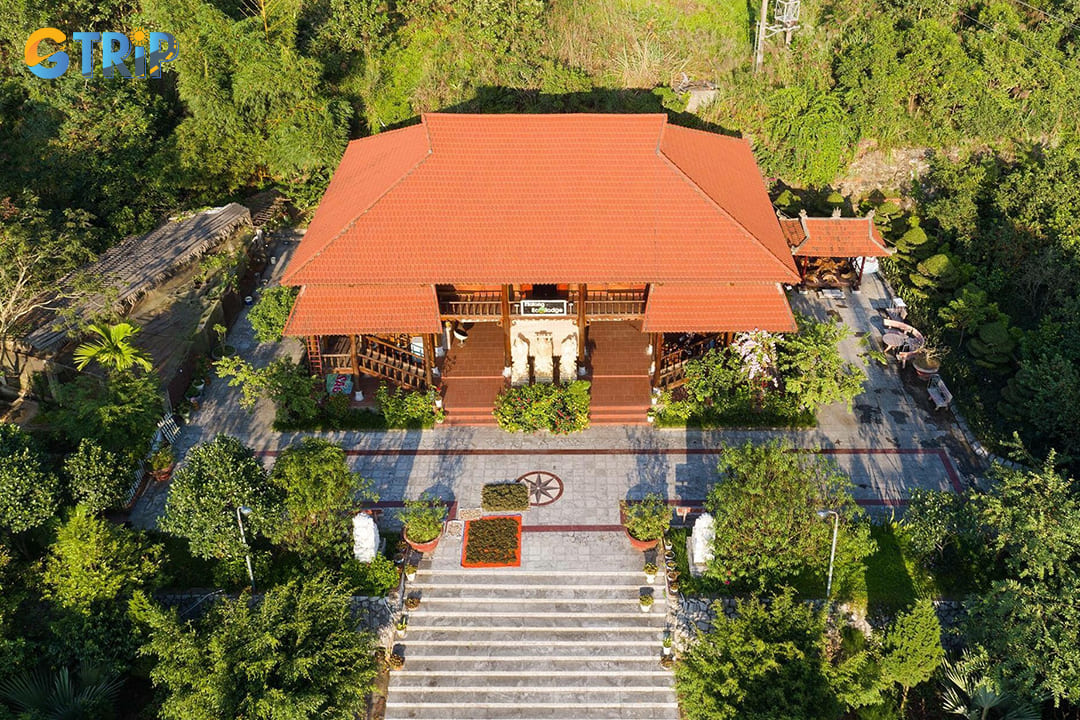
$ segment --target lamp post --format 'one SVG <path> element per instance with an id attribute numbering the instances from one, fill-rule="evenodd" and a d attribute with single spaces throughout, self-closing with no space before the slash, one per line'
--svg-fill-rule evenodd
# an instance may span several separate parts
<path id="1" fill-rule="evenodd" d="M 255 589 L 255 583 L 250 552 L 250 548 L 247 542 L 242 517 L 250 516 L 252 511 L 250 507 L 242 505 L 236 508 L 236 516 L 241 537 L 247 551 L 245 554 L 246 565 L 252 591 Z"/>
<path id="2" fill-rule="evenodd" d="M 831 590 L 838 531 L 839 514 L 834 510 L 819 510 L 816 514 L 819 519 L 826 520 L 830 515 L 834 518 L 831 549 L 828 574 L 826 598 L 827 603 L 831 597 Z"/>

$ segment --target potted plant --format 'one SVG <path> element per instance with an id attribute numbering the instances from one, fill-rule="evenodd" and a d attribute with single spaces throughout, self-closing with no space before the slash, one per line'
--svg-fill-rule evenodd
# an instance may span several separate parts
<path id="1" fill-rule="evenodd" d="M 395 626 L 396 636 L 402 639 L 406 638 L 407 632 L 408 619 L 407 615 L 403 615 L 397 622 Z"/>
<path id="2" fill-rule="evenodd" d="M 410 610 L 416 610 L 419 606 L 421 601 L 419 596 L 411 596 L 406 599 L 405 604 L 406 609 Z"/>
<path id="3" fill-rule="evenodd" d="M 659 493 L 650 493 L 638 502 L 623 502 L 622 510 L 624 529 L 633 547 L 643 552 L 655 547 L 670 525 L 671 509 Z"/>
<path id="4" fill-rule="evenodd" d="M 668 669 L 672 668 L 674 663 L 674 659 L 672 655 L 662 655 L 660 659 L 660 664 L 662 668 Z"/>
<path id="5" fill-rule="evenodd" d="M 232 346 L 226 344 L 227 329 L 224 325 L 218 324 L 214 324 L 213 329 L 218 338 L 218 345 L 214 350 L 212 355 L 215 360 L 219 360 L 224 357 L 236 354 L 236 349 Z"/>
<path id="6" fill-rule="evenodd" d="M 669 583 L 673 582 L 677 582 L 680 574 L 677 569 L 672 569 L 668 571 L 666 576 Z"/>
<path id="7" fill-rule="evenodd" d="M 647 584 L 653 584 L 655 581 L 656 574 L 658 570 L 657 566 L 655 564 L 650 562 L 645 564 L 644 569 Z"/>
<path id="8" fill-rule="evenodd" d="M 409 581 L 415 580 L 416 574 L 418 569 L 415 565 L 409 564 L 404 567 L 405 578 Z"/>
<path id="9" fill-rule="evenodd" d="M 665 553 L 669 552 L 673 552 L 673 543 L 670 537 L 665 534 L 662 540 L 662 545 L 665 551 Z"/>
<path id="10" fill-rule="evenodd" d="M 397 514 L 404 526 L 403 538 L 412 549 L 422 553 L 434 551 L 441 535 L 447 511 L 444 505 L 435 498 L 426 493 L 418 500 L 405 500 L 403 509 Z"/>
<path id="11" fill-rule="evenodd" d="M 928 380 L 939 373 L 941 364 L 940 359 L 943 354 L 941 350 L 930 345 L 926 345 L 921 350 L 912 360 L 913 366 L 918 376 L 924 380 Z"/>
<path id="12" fill-rule="evenodd" d="M 391 653 L 387 658 L 387 664 L 390 670 L 397 670 L 403 668 L 405 661 L 405 657 L 397 653 Z"/>
<path id="13" fill-rule="evenodd" d="M 672 653 L 673 638 L 670 634 L 665 636 L 662 642 L 662 652 L 664 656 L 670 656 Z"/>
<path id="14" fill-rule="evenodd" d="M 655 598 L 650 594 L 646 593 L 639 596 L 639 604 L 641 612 L 645 613 L 650 612 Z"/>
<path id="15" fill-rule="evenodd" d="M 670 599 L 677 599 L 679 591 L 679 584 L 677 580 L 668 583 L 668 594 Z"/>
<path id="16" fill-rule="evenodd" d="M 148 460 L 150 468 L 150 473 L 153 478 L 158 481 L 163 481 L 169 478 L 175 466 L 175 455 L 169 445 L 163 445 L 151 454 Z"/>

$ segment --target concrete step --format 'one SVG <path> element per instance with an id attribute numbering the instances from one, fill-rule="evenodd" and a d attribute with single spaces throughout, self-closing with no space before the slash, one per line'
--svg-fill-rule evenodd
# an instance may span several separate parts
<path id="1" fill-rule="evenodd" d="M 420 568 L 415 581 L 409 583 L 409 587 L 420 587 L 458 585 L 476 588 L 483 593 L 491 586 L 510 586 L 517 587 L 536 586 L 559 587 L 563 586 L 608 587 L 613 585 L 634 586 L 644 582 L 644 574 L 639 571 L 594 571 L 590 570 L 554 572 L 544 572 L 519 568 L 487 569 L 474 569 L 449 572 L 433 572 Z"/>
<path id="2" fill-rule="evenodd" d="M 662 636 L 658 633 L 655 637 L 638 640 L 607 641 L 602 644 L 578 640 L 549 641 L 545 643 L 528 643 L 513 641 L 498 643 L 477 639 L 466 645 L 461 642 L 435 639 L 428 641 L 413 641 L 405 643 L 403 655 L 410 661 L 449 658 L 455 658 L 462 662 L 516 662 L 537 663 L 542 659 L 545 664 L 549 662 L 568 663 L 595 660 L 609 663 L 645 659 L 658 661 Z"/>
<path id="3" fill-rule="evenodd" d="M 589 644 L 596 649 L 616 640 L 648 642 L 651 638 L 661 638 L 664 625 L 662 621 L 638 627 L 608 622 L 604 624 L 585 627 L 540 627 L 518 626 L 507 624 L 495 626 L 474 626 L 410 628 L 405 640 L 407 647 L 438 641 L 461 644 L 468 643 L 493 645 L 498 642 L 504 642 L 510 645 L 552 645 L 560 641 Z"/>
<path id="4" fill-rule="evenodd" d="M 642 581 L 641 585 L 592 587 L 556 586 L 516 586 L 479 588 L 474 585 L 442 585 L 420 588 L 414 583 L 407 583 L 406 593 L 417 594 L 422 598 L 421 608 L 429 609 L 436 606 L 449 612 L 472 608 L 474 603 L 493 609 L 503 606 L 518 608 L 523 610 L 542 609 L 547 605 L 558 605 L 560 610 L 574 607 L 604 609 L 611 607 L 620 607 L 627 602 L 636 600 L 644 591 L 650 590 L 657 601 L 664 593 L 664 586 L 660 584 L 649 586 Z"/>
<path id="5" fill-rule="evenodd" d="M 671 687 L 571 687 L 535 686 L 528 677 L 522 679 L 527 683 L 518 687 L 485 688 L 481 686 L 454 688 L 411 686 L 394 693 L 391 699 L 400 704 L 423 704 L 429 707 L 459 703 L 464 699 L 480 696 L 484 699 L 474 707 L 512 703 L 519 706 L 539 707 L 581 703 L 586 698 L 589 705 L 598 706 L 623 707 L 630 704 L 646 706 L 651 705 L 664 705 L 671 701 Z M 391 687 L 395 691 L 400 688 Z"/>
<path id="6" fill-rule="evenodd" d="M 548 655 L 539 660 L 536 655 L 520 652 L 495 657 L 483 656 L 437 655 L 427 653 L 422 649 L 409 651 L 405 672 L 418 675 L 428 672 L 468 676 L 507 673 L 515 676 L 534 675 L 539 667 L 545 674 L 585 676 L 595 673 L 612 673 L 645 677 L 655 677 L 654 672 L 671 673 L 659 666 L 660 651 L 658 645 L 652 652 L 630 655 L 622 648 L 614 648 L 603 657 L 592 655 Z"/>
<path id="7" fill-rule="evenodd" d="M 670 720 L 677 717 L 677 705 L 673 700 L 665 703 L 632 701 L 578 703 L 558 700 L 524 705 L 520 702 L 476 702 L 476 697 L 464 696 L 458 700 L 437 703 L 425 702 L 426 698 L 419 698 L 415 701 L 402 702 L 392 698 L 387 702 L 385 718 L 391 720 L 605 720 L 611 719 L 630 720 Z"/>
<path id="8" fill-rule="evenodd" d="M 641 613 L 636 600 L 631 603 L 627 601 L 627 612 L 583 612 L 571 613 L 549 612 L 490 612 L 471 610 L 453 614 L 425 611 L 422 607 L 409 613 L 409 635 L 422 630 L 441 630 L 458 628 L 463 630 L 488 632 L 526 630 L 530 631 L 549 630 L 641 631 L 664 627 L 667 615 L 663 612 Z"/>
<path id="9" fill-rule="evenodd" d="M 511 597 L 488 598 L 480 597 L 445 597 L 436 592 L 424 593 L 420 608 L 410 612 L 425 615 L 457 615 L 461 613 L 507 614 L 521 616 L 537 613 L 558 613 L 564 615 L 574 615 L 580 613 L 626 613 L 639 612 L 638 605 L 639 590 L 633 589 L 628 591 L 612 592 L 610 597 L 598 599 L 581 599 L 558 597 L 515 598 Z M 654 601 L 653 614 L 659 613 L 662 590 L 653 589 Z"/>
<path id="10" fill-rule="evenodd" d="M 593 670 L 585 672 L 578 668 L 570 669 L 552 669 L 545 666 L 539 673 L 536 664 L 521 669 L 509 670 L 487 670 L 451 669 L 435 670 L 425 666 L 414 670 L 411 662 L 404 669 L 392 672 L 390 678 L 390 689 L 417 687 L 467 690 L 471 692 L 480 692 L 476 688 L 513 688 L 527 685 L 534 688 L 617 688 L 621 689 L 673 687 L 673 674 L 651 662 L 652 669 L 621 667 L 617 669 L 601 671 Z"/>

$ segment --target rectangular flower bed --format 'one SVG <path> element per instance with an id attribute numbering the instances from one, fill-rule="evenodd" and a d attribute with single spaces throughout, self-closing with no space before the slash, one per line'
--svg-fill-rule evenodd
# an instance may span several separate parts
<path id="1" fill-rule="evenodd" d="M 489 512 L 518 512 L 528 510 L 530 506 L 529 489 L 524 483 L 514 482 L 510 483 L 487 484 L 482 487 L 482 500 L 481 504 L 484 511 Z"/>
<path id="2" fill-rule="evenodd" d="M 503 567 L 520 567 L 521 557 L 521 516 L 495 516 L 466 521 L 464 535 L 462 559 L 462 566 L 468 568 Z"/>

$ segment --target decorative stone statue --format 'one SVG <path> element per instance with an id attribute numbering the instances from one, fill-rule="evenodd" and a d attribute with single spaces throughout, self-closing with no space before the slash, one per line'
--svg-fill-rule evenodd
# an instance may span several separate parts
<path id="1" fill-rule="evenodd" d="M 376 525 L 370 514 L 362 512 L 354 516 L 352 521 L 353 527 L 354 557 L 361 562 L 370 562 L 377 553 L 380 539 Z"/>
<path id="2" fill-rule="evenodd" d="M 713 559 L 712 543 L 715 534 L 714 527 L 714 518 L 708 513 L 704 513 L 695 520 L 694 526 L 688 542 L 689 546 L 688 551 L 691 575 L 697 577 L 704 573 L 707 563 Z"/>

